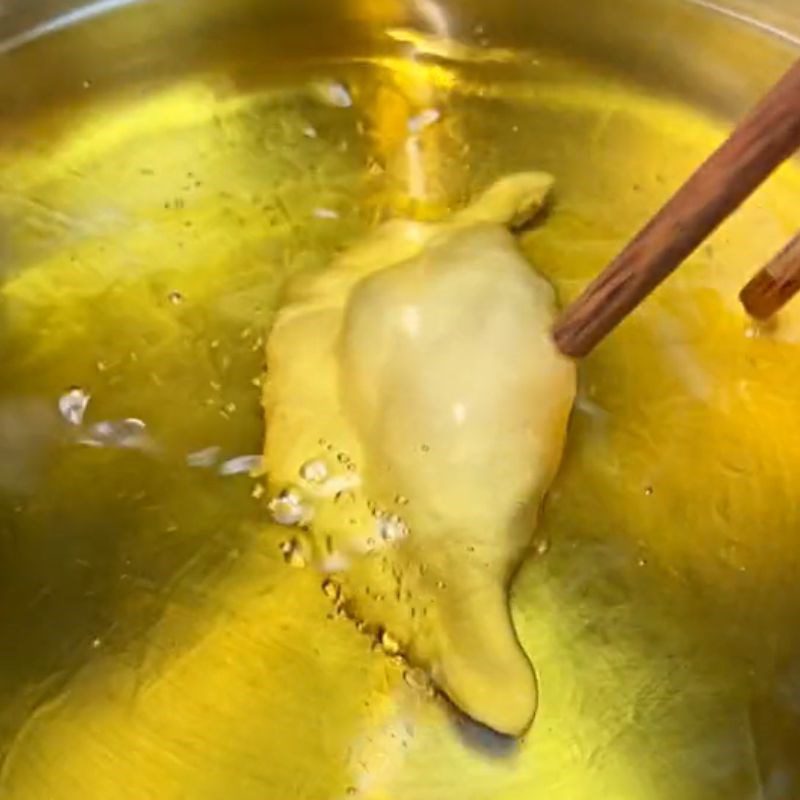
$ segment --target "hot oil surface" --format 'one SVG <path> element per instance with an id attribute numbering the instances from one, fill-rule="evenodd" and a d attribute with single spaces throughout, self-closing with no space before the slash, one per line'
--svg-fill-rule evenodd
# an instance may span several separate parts
<path id="1" fill-rule="evenodd" d="M 4 795 L 10 798 L 203 798 L 322 797 L 483 798 L 744 798 L 797 785 L 799 641 L 795 629 L 799 507 L 792 484 L 800 463 L 798 311 L 792 308 L 772 332 L 750 329 L 734 298 L 744 279 L 797 227 L 791 204 L 800 187 L 795 168 L 785 169 L 581 368 L 581 386 L 562 472 L 548 501 L 536 544 L 514 584 L 512 606 L 518 632 L 540 675 L 541 706 L 532 732 L 513 749 L 476 746 L 420 681 L 333 611 L 320 575 L 280 548 L 287 531 L 269 523 L 254 483 L 231 458 L 260 453 L 263 343 L 285 279 L 304 268 L 318 269 L 380 219 L 401 213 L 435 219 L 508 172 L 540 168 L 557 176 L 557 197 L 548 217 L 521 238 L 526 254 L 569 301 L 723 135 L 723 128 L 676 101 L 655 98 L 556 58 L 497 53 L 490 61 L 457 63 L 441 56 L 322 64 L 246 91 L 216 74 L 137 98 L 87 104 L 31 123 L 24 140 L 0 152 L 7 274 L 2 285 L 0 615 Z M 90 397 L 79 427 L 59 414 L 58 400 L 74 386 Z"/>

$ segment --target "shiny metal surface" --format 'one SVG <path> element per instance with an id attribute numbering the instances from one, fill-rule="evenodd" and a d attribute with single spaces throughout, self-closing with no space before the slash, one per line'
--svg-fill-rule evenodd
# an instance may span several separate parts
<path id="1" fill-rule="evenodd" d="M 800 225 L 800 172 L 795 164 L 781 171 L 613 340 L 581 367 L 581 388 L 564 461 L 529 558 L 513 585 L 512 614 L 539 676 L 542 704 L 531 732 L 519 742 L 501 740 L 458 717 L 411 672 L 333 611 L 320 575 L 280 549 L 287 532 L 268 523 L 259 483 L 238 470 L 260 451 L 264 428 L 259 402 L 264 340 L 285 278 L 304 268 L 317 269 L 384 216 L 438 217 L 507 171 L 545 168 L 557 177 L 557 199 L 547 219 L 521 239 L 524 251 L 567 300 L 574 296 L 797 53 L 800 17 L 793 0 L 606 0 L 414 2 L 101 1 L 84 7 L 62 0 L 6 0 L 0 4 L 0 755 L 0 796 L 12 800 L 248 800 L 364 797 L 370 800 L 595 800 L 780 800 L 800 794 L 800 510 L 796 488 L 800 459 L 800 307 L 793 306 L 774 331 L 749 328 L 735 299 L 742 282 Z M 409 137 L 409 121 L 431 106 L 442 114 L 419 138 Z"/>

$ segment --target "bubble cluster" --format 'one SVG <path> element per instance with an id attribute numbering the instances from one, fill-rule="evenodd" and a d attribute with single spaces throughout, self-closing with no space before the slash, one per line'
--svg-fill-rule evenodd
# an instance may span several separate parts
<path id="1" fill-rule="evenodd" d="M 379 535 L 382 540 L 386 542 L 392 542 L 406 537 L 409 533 L 407 524 L 396 514 L 387 514 L 379 511 L 376 515 L 376 524 Z"/>

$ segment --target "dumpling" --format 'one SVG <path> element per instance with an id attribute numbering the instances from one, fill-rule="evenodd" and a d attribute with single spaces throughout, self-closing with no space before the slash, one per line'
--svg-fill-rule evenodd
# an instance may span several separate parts
<path id="1" fill-rule="evenodd" d="M 473 719 L 503 734 L 520 735 L 531 724 L 538 701 L 534 671 L 516 636 L 509 613 L 508 586 L 534 534 L 539 506 L 557 470 L 575 390 L 575 367 L 557 352 L 549 334 L 557 306 L 552 288 L 525 260 L 509 230 L 528 221 L 542 207 L 553 181 L 542 173 L 520 173 L 499 180 L 469 206 L 439 224 L 393 220 L 337 259 L 329 269 L 293 285 L 268 337 L 264 405 L 266 420 L 265 464 L 274 519 L 306 530 L 321 569 L 334 572 L 350 615 L 385 635 L 413 664 L 423 667 L 452 702 Z"/>

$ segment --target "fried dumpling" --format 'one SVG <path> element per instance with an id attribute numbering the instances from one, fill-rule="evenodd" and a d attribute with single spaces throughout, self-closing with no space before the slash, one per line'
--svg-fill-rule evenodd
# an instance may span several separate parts
<path id="1" fill-rule="evenodd" d="M 267 343 L 265 467 L 276 521 L 306 529 L 321 568 L 334 574 L 351 615 L 382 634 L 413 663 L 425 669 L 444 693 L 467 715 L 503 734 L 518 735 L 528 727 L 536 710 L 536 681 L 531 665 L 516 637 L 508 606 L 508 586 L 534 534 L 539 506 L 558 468 L 575 388 L 575 366 L 556 351 L 549 333 L 557 307 L 552 287 L 524 260 L 511 231 L 541 209 L 553 180 L 542 173 L 519 173 L 499 180 L 472 204 L 439 224 L 392 220 L 335 260 L 330 268 L 293 286 L 276 318 Z"/>

